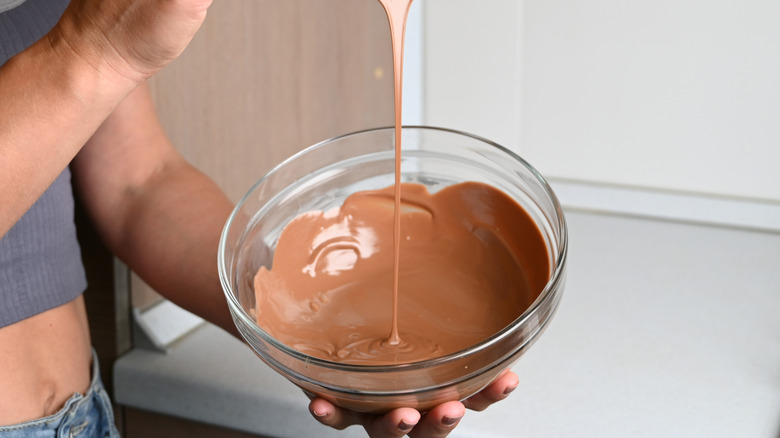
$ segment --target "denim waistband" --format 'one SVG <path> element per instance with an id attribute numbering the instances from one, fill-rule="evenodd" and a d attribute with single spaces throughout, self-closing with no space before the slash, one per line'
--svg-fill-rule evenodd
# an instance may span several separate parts
<path id="1" fill-rule="evenodd" d="M 119 438 L 119 434 L 115 426 L 111 403 L 101 381 L 97 356 L 93 348 L 92 371 L 91 385 L 85 394 L 75 393 L 57 413 L 50 416 L 13 425 L 0 426 L 0 438 L 91 438 L 95 437 L 106 438 Z"/>

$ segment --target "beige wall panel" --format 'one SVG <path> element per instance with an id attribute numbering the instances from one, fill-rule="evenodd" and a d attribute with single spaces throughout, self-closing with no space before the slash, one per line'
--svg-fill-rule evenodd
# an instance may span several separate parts
<path id="1" fill-rule="evenodd" d="M 206 22 L 182 56 L 150 81 L 161 121 L 172 141 L 187 159 L 215 180 L 236 202 L 250 186 L 271 167 L 304 147 L 340 134 L 393 123 L 392 62 L 387 21 L 380 4 L 370 0 L 216 0 L 210 10 Z M 157 298 L 137 277 L 133 277 L 133 304 L 144 307 Z"/>

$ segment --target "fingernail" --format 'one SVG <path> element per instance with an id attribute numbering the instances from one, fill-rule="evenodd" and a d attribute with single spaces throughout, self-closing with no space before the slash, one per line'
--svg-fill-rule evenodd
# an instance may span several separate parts
<path id="1" fill-rule="evenodd" d="M 414 426 L 414 424 L 409 424 L 404 421 L 401 421 L 399 424 L 398 428 L 403 432 L 407 432 L 411 430 Z"/>
<path id="2" fill-rule="evenodd" d="M 451 426 L 457 423 L 462 417 L 456 417 L 454 418 L 446 416 L 442 418 L 442 423 L 446 426 Z"/>
<path id="3" fill-rule="evenodd" d="M 503 393 L 505 396 L 508 395 L 514 391 L 517 387 L 517 385 L 514 386 L 506 388 Z"/>
<path id="4" fill-rule="evenodd" d="M 313 409 L 311 409 L 310 412 L 316 417 L 323 417 L 327 415 L 327 412 L 319 412 Z"/>

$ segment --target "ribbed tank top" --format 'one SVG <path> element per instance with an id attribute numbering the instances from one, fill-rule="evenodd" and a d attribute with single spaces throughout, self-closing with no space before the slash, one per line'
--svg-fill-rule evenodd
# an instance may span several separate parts
<path id="1" fill-rule="evenodd" d="M 86 289 L 86 280 L 74 223 L 74 203 L 69 169 L 66 168 L 30 209 L 0 240 L 0 327 L 6 326 L 73 300 Z M 70 0 L 0 0 L 0 65 L 44 36 L 57 22 Z"/>

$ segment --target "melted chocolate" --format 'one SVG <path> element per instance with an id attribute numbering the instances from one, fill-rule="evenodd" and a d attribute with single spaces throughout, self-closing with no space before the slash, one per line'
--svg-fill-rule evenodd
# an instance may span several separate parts
<path id="1" fill-rule="evenodd" d="M 549 277 L 549 263 L 545 242 L 539 229 L 524 209 L 501 191 L 482 183 L 466 182 L 447 187 L 431 196 L 423 185 L 403 183 L 401 214 L 400 265 L 398 275 L 398 322 L 400 342 L 393 344 L 388 341 L 392 320 L 394 239 L 393 232 L 394 188 L 353 193 L 341 207 L 326 212 L 313 211 L 302 214 L 288 224 L 279 238 L 271 271 L 261 267 L 254 280 L 258 324 L 280 341 L 310 355 L 334 361 L 367 364 L 405 363 L 433 358 L 462 350 L 495 334 L 523 313 L 541 292 Z"/>

